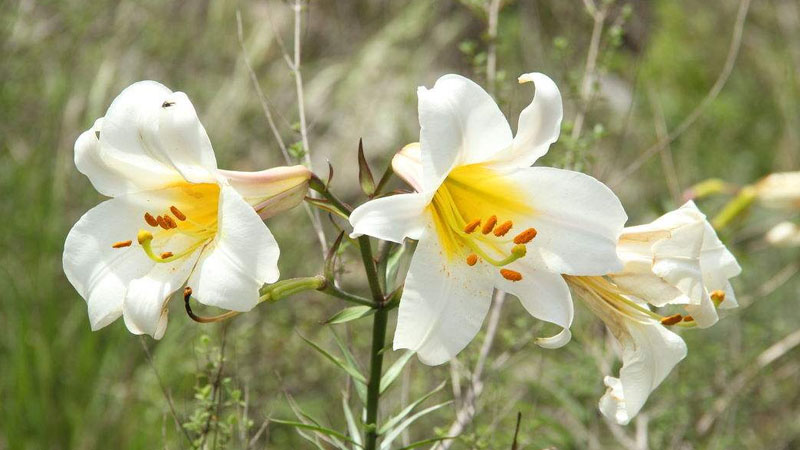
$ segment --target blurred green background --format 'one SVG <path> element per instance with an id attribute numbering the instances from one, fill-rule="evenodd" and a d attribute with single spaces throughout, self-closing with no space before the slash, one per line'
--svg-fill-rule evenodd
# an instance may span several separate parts
<path id="1" fill-rule="evenodd" d="M 61 254 L 68 229 L 84 212 L 102 200 L 73 165 L 73 144 L 125 86 L 140 79 L 155 79 L 190 96 L 214 144 L 221 167 L 252 171 L 283 163 L 247 71 L 237 36 L 236 10 L 242 11 L 244 47 L 287 144 L 299 141 L 294 79 L 282 56 L 278 38 L 292 46 L 292 6 L 282 1 L 8 1 L 0 9 L 2 48 L 0 110 L 0 449 L 191 448 L 169 411 L 167 395 L 193 438 L 206 434 L 205 448 L 282 448 L 312 448 L 293 429 L 272 423 L 258 433 L 268 416 L 294 419 L 287 395 L 327 426 L 344 430 L 340 401 L 346 378 L 304 343 L 299 333 L 335 350 L 334 332 L 366 363 L 370 320 L 329 327 L 321 323 L 346 304 L 313 293 L 257 308 L 225 324 L 201 325 L 191 322 L 176 301 L 165 338 L 158 342 L 129 335 L 121 321 L 92 334 L 84 303 L 62 274 Z M 496 95 L 511 124 L 530 99 L 530 87 L 516 85 L 518 74 L 537 70 L 551 75 L 561 87 L 566 109 L 563 138 L 552 148 L 544 163 L 578 168 L 609 182 L 621 198 L 634 225 L 680 205 L 681 191 L 711 176 L 746 185 L 769 173 L 800 169 L 800 4 L 794 0 L 761 0 L 750 5 L 734 67 L 721 90 L 684 133 L 634 171 L 627 168 L 662 136 L 676 129 L 705 98 L 724 69 L 740 4 L 734 0 L 635 0 L 611 4 L 600 32 L 596 72 L 588 105 L 580 93 L 594 22 L 580 0 L 507 1 L 499 16 Z M 800 328 L 798 250 L 768 248 L 761 237 L 771 225 L 792 214 L 757 209 L 722 233 L 745 269 L 734 282 L 742 306 L 711 329 L 683 332 L 690 354 L 651 397 L 637 422 L 625 428 L 607 425 L 595 407 L 603 392 L 602 375 L 619 369 L 603 325 L 579 305 L 572 343 L 556 352 L 540 349 L 529 339 L 542 329 L 513 299 L 506 303 L 474 420 L 451 448 L 510 448 L 518 410 L 522 415 L 518 448 L 800 449 L 800 351 L 781 340 Z M 455 71 L 485 84 L 486 20 L 481 1 L 314 1 L 302 12 L 303 73 L 313 166 L 325 178 L 327 159 L 336 167 L 333 188 L 351 202 L 360 202 L 355 176 L 356 144 L 363 137 L 368 158 L 379 174 L 399 147 L 417 139 L 416 85 L 431 86 L 438 76 Z M 321 270 L 321 252 L 302 207 L 267 222 L 282 246 L 281 272 L 286 276 L 311 275 Z M 435 399 L 451 399 L 454 378 L 465 384 L 464 371 L 475 363 L 481 336 L 453 364 L 430 369 L 415 361 L 382 403 L 385 416 L 447 379 L 449 384 Z M 413 425 L 404 442 L 445 434 L 456 412 L 450 405 Z M 353 263 L 344 283 L 361 291 L 359 266 Z M 721 208 L 724 197 L 699 202 L 710 217 Z M 574 136 L 574 119 L 586 107 L 581 136 Z"/>

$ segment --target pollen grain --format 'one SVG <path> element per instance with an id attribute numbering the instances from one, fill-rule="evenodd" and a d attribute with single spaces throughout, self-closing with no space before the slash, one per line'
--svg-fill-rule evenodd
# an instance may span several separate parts
<path id="1" fill-rule="evenodd" d="M 130 240 L 125 240 L 127 241 L 122 241 L 112 244 L 112 248 L 118 249 L 119 248 L 129 247 L 132 243 L 132 241 Z"/>
<path id="2" fill-rule="evenodd" d="M 173 206 L 170 207 L 170 210 L 177 219 L 181 221 L 185 221 L 187 217 L 186 216 L 183 212 L 173 205 Z"/>
<path id="3" fill-rule="evenodd" d="M 464 228 L 464 232 L 469 234 L 470 233 L 474 232 L 477 227 L 481 225 L 481 221 L 479 218 L 473 220 L 467 224 Z"/>
<path id="4" fill-rule="evenodd" d="M 513 242 L 516 244 L 525 244 L 529 242 L 535 238 L 537 234 L 537 230 L 534 228 L 529 228 L 524 231 L 520 233 L 514 238 Z"/>
<path id="5" fill-rule="evenodd" d="M 494 214 L 488 218 L 486 222 L 483 226 L 481 231 L 485 235 L 489 234 L 494 228 L 497 223 L 497 218 Z"/>
<path id="6" fill-rule="evenodd" d="M 472 253 L 467 256 L 466 261 L 469 266 L 474 266 L 478 261 L 478 257 L 476 254 Z"/>
<path id="7" fill-rule="evenodd" d="M 522 280 L 522 275 L 518 272 L 513 270 L 507 269 L 500 269 L 500 273 L 503 277 L 504 278 L 510 281 L 515 282 Z"/>
<path id="8" fill-rule="evenodd" d="M 169 251 L 165 251 L 160 255 L 161 259 L 165 259 L 169 258 L 173 256 L 173 253 Z"/>
<path id="9" fill-rule="evenodd" d="M 494 230 L 494 235 L 498 237 L 501 237 L 508 233 L 508 232 L 512 227 L 513 225 L 512 221 L 509 220 L 496 227 Z"/>

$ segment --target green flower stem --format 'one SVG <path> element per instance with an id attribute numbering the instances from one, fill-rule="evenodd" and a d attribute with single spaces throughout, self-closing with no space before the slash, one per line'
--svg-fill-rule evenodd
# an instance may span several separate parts
<path id="1" fill-rule="evenodd" d="M 367 306 L 374 307 L 375 303 L 369 299 L 352 294 L 342 290 L 331 283 L 326 283 L 326 285 L 319 291 L 327 294 L 344 300 L 349 302 Z"/>
<path id="2" fill-rule="evenodd" d="M 293 278 L 279 281 L 273 284 L 265 286 L 261 291 L 260 302 L 273 302 L 300 292 L 311 290 L 319 290 L 325 287 L 326 283 L 325 278 L 321 275 L 307 277 Z"/>
<path id="3" fill-rule="evenodd" d="M 310 180 L 309 187 L 320 194 L 334 206 L 341 211 L 344 215 L 348 217 L 352 211 L 352 208 L 340 200 L 332 193 L 329 190 L 321 180 L 316 175 L 312 175 Z"/>
<path id="4" fill-rule="evenodd" d="M 367 388 L 366 435 L 365 450 L 375 450 L 377 441 L 377 418 L 380 395 L 380 381 L 382 372 L 383 356 L 383 349 L 385 345 L 385 339 L 389 310 L 386 306 L 385 299 L 381 291 L 377 270 L 372 254 L 371 242 L 367 236 L 360 236 L 358 240 L 363 263 L 374 302 L 374 306 L 377 310 L 373 319 L 373 325 L 372 342 L 370 358 L 370 370 Z"/>

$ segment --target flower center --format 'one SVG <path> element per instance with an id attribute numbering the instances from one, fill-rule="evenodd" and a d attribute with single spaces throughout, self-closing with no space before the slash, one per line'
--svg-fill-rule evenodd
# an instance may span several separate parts
<path id="1" fill-rule="evenodd" d="M 449 175 L 436 192 L 429 207 L 434 221 L 439 239 L 448 259 L 458 259 L 463 258 L 467 265 L 474 266 L 481 260 L 497 267 L 502 267 L 525 256 L 527 251 L 525 244 L 529 243 L 537 234 L 534 228 L 525 229 L 513 238 L 505 236 L 514 227 L 513 218 L 532 214 L 533 210 L 521 200 L 524 196 L 519 188 L 497 172 L 479 164 L 457 167 Z M 522 280 L 522 275 L 510 269 L 501 269 L 500 273 L 505 278 L 512 281 Z"/>
<path id="2" fill-rule="evenodd" d="M 143 216 L 143 227 L 137 235 L 137 240 L 149 258 L 158 263 L 171 262 L 189 255 L 215 237 L 218 225 L 218 214 L 219 188 L 217 184 L 206 183 L 202 184 L 182 183 L 153 192 L 151 202 L 156 204 L 165 205 L 157 210 L 146 211 Z M 131 245 L 132 241 L 123 241 L 112 244 L 113 248 L 123 248 Z"/>

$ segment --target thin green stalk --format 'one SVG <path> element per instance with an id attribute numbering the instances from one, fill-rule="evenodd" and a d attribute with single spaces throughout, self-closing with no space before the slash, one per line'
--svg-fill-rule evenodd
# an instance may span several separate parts
<path id="1" fill-rule="evenodd" d="M 383 352 L 389 310 L 385 308 L 385 299 L 381 291 L 377 270 L 372 254 L 371 244 L 368 236 L 360 236 L 358 240 L 362 258 L 373 299 L 377 310 L 374 316 L 373 325 L 372 343 L 370 357 L 370 369 L 367 390 L 366 435 L 365 450 L 375 450 L 377 441 L 377 419 L 380 396 L 380 381 L 382 372 Z"/>

